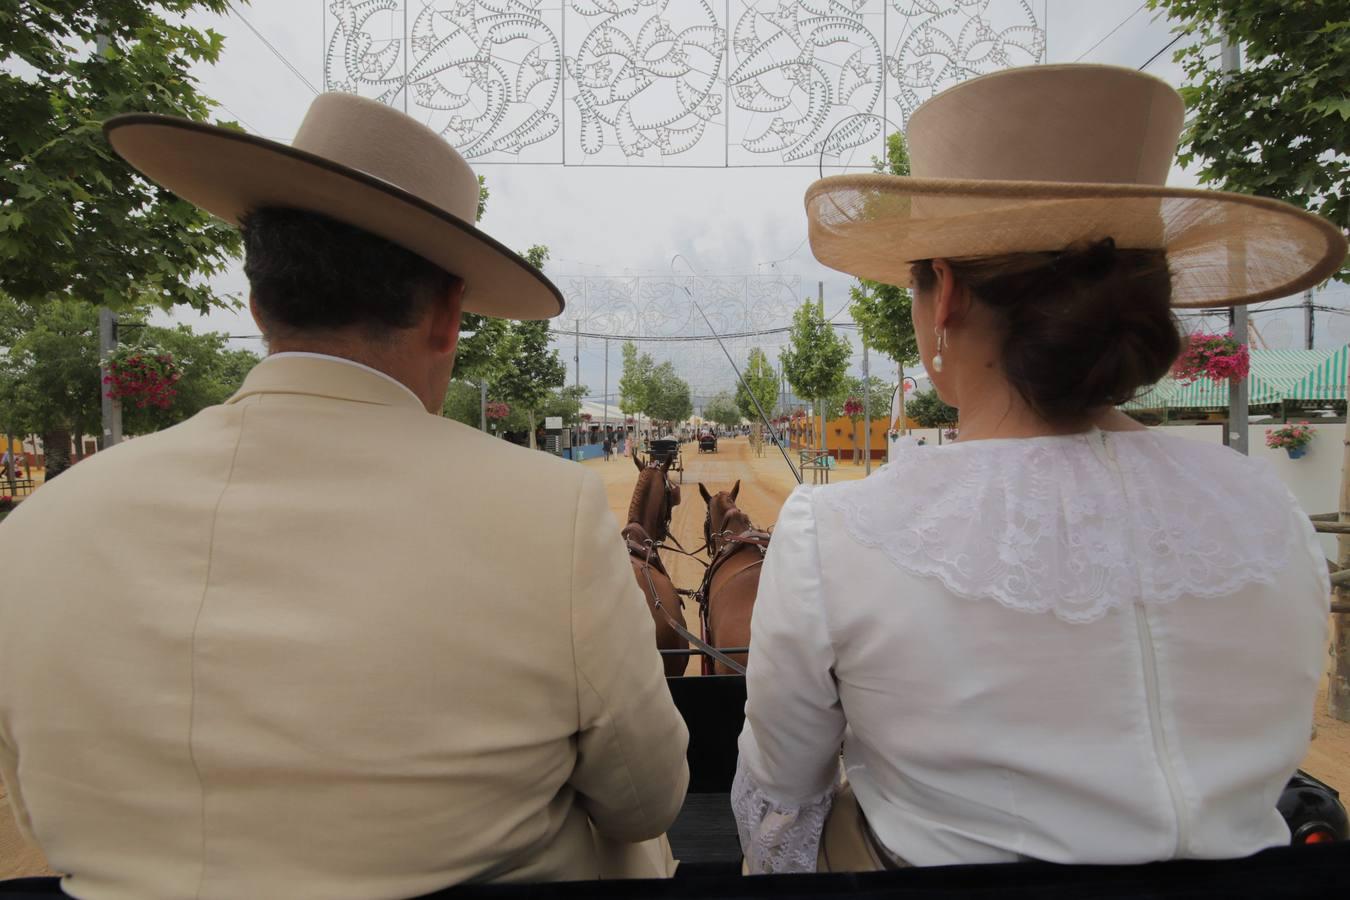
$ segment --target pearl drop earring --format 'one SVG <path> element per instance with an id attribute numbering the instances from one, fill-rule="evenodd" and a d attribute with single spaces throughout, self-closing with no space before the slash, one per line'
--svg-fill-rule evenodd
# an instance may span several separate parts
<path id="1" fill-rule="evenodd" d="M 937 351 L 934 356 L 932 362 L 933 371 L 940 373 L 943 369 L 943 360 L 942 351 L 946 342 L 946 333 L 945 328 L 939 328 L 935 326 L 935 333 L 937 336 Z"/>

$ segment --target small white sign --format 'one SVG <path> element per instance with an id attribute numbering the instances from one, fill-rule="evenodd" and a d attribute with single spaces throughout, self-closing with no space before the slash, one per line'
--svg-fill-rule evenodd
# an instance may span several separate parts
<path id="1" fill-rule="evenodd" d="M 545 428 L 549 430 L 558 430 L 562 429 L 563 425 L 562 417 L 558 416 L 549 416 L 545 418 Z"/>

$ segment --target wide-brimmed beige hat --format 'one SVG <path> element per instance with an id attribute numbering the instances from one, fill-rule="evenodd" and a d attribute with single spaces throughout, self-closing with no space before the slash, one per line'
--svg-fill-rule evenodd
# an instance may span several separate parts
<path id="1" fill-rule="evenodd" d="M 1092 65 L 1049 65 L 1007 70 L 960 83 L 928 101 L 913 112 L 906 131 L 912 176 L 846 175 L 820 179 L 806 191 L 810 243 L 816 258 L 829 267 L 883 283 L 908 284 L 910 263 L 917 260 L 1062 250 L 1076 241 L 1112 238 L 1120 249 L 1165 249 L 1173 279 L 1174 307 L 1228 306 L 1287 296 L 1321 282 L 1338 270 L 1348 251 L 1345 235 L 1327 220 L 1277 200 L 1239 194 L 1165 186 L 1183 125 L 1183 101 L 1166 82 L 1131 69 Z"/>
<path id="2" fill-rule="evenodd" d="M 140 172 L 179 196 L 236 226 L 248 212 L 265 207 L 295 208 L 320 213 L 386 239 L 417 254 L 465 280 L 464 311 L 505 318 L 544 319 L 558 315 L 565 307 L 561 293 L 544 275 L 512 251 L 475 227 L 480 184 L 471 168 L 444 139 L 409 116 L 374 101 L 343 93 L 326 93 L 316 97 L 290 146 L 240 132 L 179 118 L 148 114 L 121 115 L 108 121 L 103 129 L 114 149 Z"/>

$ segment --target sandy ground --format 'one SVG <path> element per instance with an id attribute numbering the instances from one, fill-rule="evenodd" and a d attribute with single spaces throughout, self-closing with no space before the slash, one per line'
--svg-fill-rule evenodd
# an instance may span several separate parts
<path id="1" fill-rule="evenodd" d="M 696 487 L 701 480 L 712 490 L 729 489 L 738 478 L 742 483 L 738 501 L 758 527 L 766 528 L 775 522 L 780 509 L 795 483 L 786 463 L 773 447 L 766 447 L 763 455 L 756 458 L 745 439 L 721 440 L 718 454 L 699 454 L 694 444 L 685 445 L 682 503 L 675 509 L 671 527 L 677 538 L 691 550 L 701 545 L 705 506 Z M 1350 796 L 1350 723 L 1337 722 L 1325 714 L 1325 683 L 1316 706 L 1316 735 L 1302 768 Z M 42 854 L 19 839 L 7 802 L 0 793 L 0 878 L 48 874 Z M 607 463 L 598 459 L 582 463 L 603 478 L 611 508 L 619 522 L 625 521 L 636 474 L 631 459 L 616 457 Z M 690 560 L 671 553 L 668 566 L 678 587 L 696 587 L 701 574 L 701 566 Z M 831 481 L 863 478 L 863 467 L 845 463 L 831 474 Z M 692 608 L 685 613 L 692 628 L 697 621 Z M 691 661 L 689 674 L 697 674 L 698 662 Z"/>

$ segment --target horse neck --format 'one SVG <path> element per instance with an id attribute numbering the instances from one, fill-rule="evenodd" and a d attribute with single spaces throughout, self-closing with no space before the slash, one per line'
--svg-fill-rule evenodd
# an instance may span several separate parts
<path id="1" fill-rule="evenodd" d="M 667 534 L 666 525 L 662 515 L 663 511 L 665 494 L 664 473 L 654 468 L 646 468 L 640 474 L 629 509 L 629 523 L 637 522 L 654 541 L 663 541 Z"/>

